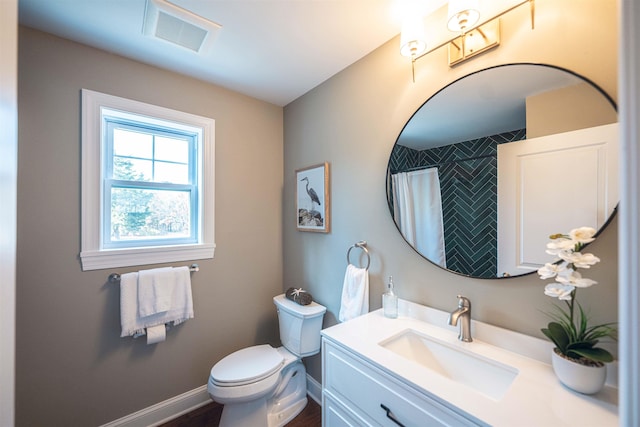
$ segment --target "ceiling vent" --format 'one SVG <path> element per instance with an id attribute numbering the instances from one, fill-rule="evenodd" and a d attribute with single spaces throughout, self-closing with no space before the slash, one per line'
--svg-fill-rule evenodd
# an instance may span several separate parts
<path id="1" fill-rule="evenodd" d="M 210 48 L 221 25 L 193 13 L 164 0 L 147 0 L 146 4 L 145 17 L 142 31 L 145 35 L 158 38 L 198 53 L 205 53 Z"/>

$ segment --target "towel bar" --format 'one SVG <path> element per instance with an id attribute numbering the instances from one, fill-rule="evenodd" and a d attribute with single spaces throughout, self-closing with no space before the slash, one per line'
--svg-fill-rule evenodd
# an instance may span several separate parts
<path id="1" fill-rule="evenodd" d="M 119 273 L 113 273 L 108 276 L 108 281 L 111 283 L 119 282 L 121 277 Z M 189 268 L 190 272 L 198 272 L 199 268 L 198 264 L 193 263 Z"/>
<path id="2" fill-rule="evenodd" d="M 353 248 L 359 248 L 363 250 L 367 257 L 367 264 L 365 268 L 367 271 L 369 268 L 371 259 L 370 256 L 369 252 L 366 246 L 367 246 L 367 242 L 365 241 L 359 241 L 353 245 L 348 249 L 347 256 L 347 263 L 351 265 L 350 258 L 350 253 Z"/>

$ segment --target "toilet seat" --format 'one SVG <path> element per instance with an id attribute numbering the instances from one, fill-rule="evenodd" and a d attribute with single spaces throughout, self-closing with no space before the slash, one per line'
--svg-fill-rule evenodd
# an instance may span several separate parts
<path id="1" fill-rule="evenodd" d="M 258 345 L 239 350 L 225 357 L 213 366 L 211 370 L 210 379 L 217 385 L 223 387 L 233 387 L 245 385 L 258 382 L 272 375 L 281 369 L 284 363 L 284 357 L 278 350 L 269 345 Z"/>

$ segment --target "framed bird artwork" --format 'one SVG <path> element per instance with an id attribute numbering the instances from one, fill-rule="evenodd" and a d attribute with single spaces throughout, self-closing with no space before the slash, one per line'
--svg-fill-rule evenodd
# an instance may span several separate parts
<path id="1" fill-rule="evenodd" d="M 299 231 L 304 231 L 328 233 L 330 230 L 330 196 L 329 165 L 326 161 L 325 163 L 296 170 L 295 174 L 296 178 L 296 209 L 297 217 L 296 226 Z"/>

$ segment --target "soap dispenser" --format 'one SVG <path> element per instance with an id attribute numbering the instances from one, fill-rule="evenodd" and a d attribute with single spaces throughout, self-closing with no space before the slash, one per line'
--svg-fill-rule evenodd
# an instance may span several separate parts
<path id="1" fill-rule="evenodd" d="M 394 292 L 394 288 L 392 276 L 390 276 L 386 291 L 382 297 L 383 313 L 385 317 L 392 318 L 398 318 L 398 302 L 397 297 Z"/>

